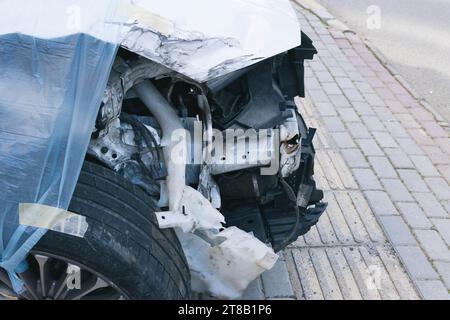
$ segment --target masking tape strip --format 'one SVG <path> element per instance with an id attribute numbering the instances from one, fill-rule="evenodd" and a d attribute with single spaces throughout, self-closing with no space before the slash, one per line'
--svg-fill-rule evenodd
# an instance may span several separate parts
<path id="1" fill-rule="evenodd" d="M 24 203 L 19 203 L 19 223 L 22 225 L 33 227 L 46 229 L 78 237 L 83 238 L 88 228 L 88 224 L 85 217 L 62 209 L 38 204 Z"/>

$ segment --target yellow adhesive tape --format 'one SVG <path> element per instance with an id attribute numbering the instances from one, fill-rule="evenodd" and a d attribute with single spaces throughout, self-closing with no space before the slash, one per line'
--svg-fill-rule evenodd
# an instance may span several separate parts
<path id="1" fill-rule="evenodd" d="M 88 228 L 88 224 L 85 217 L 59 208 L 37 204 L 27 203 L 19 203 L 19 223 L 22 225 L 33 227 L 46 229 L 74 236 L 83 238 Z"/>

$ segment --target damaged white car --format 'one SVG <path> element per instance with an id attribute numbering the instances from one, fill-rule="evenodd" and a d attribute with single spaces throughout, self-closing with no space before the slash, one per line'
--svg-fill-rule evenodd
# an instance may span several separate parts
<path id="1" fill-rule="evenodd" d="M 10 12 L 0 22 L 0 185 L 5 192 L 0 197 L 0 293 L 10 298 L 35 299 L 191 299 L 196 291 L 220 298 L 239 298 L 251 282 L 275 264 L 279 252 L 315 225 L 327 206 L 313 178 L 315 129 L 307 127 L 294 102 L 294 96 L 304 96 L 304 60 L 312 59 L 316 51 L 310 39 L 301 31 L 296 14 L 288 0 L 181 0 L 17 1 L 0 1 L 0 12 Z"/>

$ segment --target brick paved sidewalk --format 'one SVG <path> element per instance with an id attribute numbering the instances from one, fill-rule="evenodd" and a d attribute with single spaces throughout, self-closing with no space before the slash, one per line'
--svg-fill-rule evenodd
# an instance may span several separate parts
<path id="1" fill-rule="evenodd" d="M 373 54 L 354 33 L 329 29 L 316 16 L 297 6 L 303 31 L 312 38 L 320 54 L 306 66 L 307 98 L 297 102 L 310 127 L 318 127 L 316 176 L 319 186 L 324 189 L 329 208 L 317 226 L 287 249 L 277 267 L 252 285 L 246 294 L 247 298 L 340 299 L 449 299 L 450 281 L 450 186 L 450 141 L 448 128 L 414 98 Z"/>

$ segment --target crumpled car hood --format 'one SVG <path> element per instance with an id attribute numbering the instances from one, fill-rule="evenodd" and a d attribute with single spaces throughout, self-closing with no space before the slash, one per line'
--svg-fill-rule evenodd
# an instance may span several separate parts
<path id="1" fill-rule="evenodd" d="M 188 1 L 172 0 L 161 1 L 155 0 L 138 0 L 133 2 L 129 8 L 133 11 L 130 21 L 129 29 L 122 43 L 124 47 L 168 67 L 200 82 L 208 80 L 242 68 L 292 48 L 300 45 L 300 29 L 296 15 L 288 0 L 192 0 Z"/>
<path id="2" fill-rule="evenodd" d="M 163 0 L 107 0 L 85 1 L 62 0 L 54 1 L 43 0 L 25 1 L 4 0 L 0 2 L 0 11 L 8 14 L 4 14 L 0 23 L 0 34 L 19 33 L 42 38 L 55 38 L 77 33 L 85 33 L 104 41 L 121 44 L 124 48 L 164 65 L 188 77 L 201 82 L 232 72 L 300 45 L 300 27 L 294 10 L 288 0 Z M 105 16 L 105 7 L 110 7 L 114 14 Z"/>

